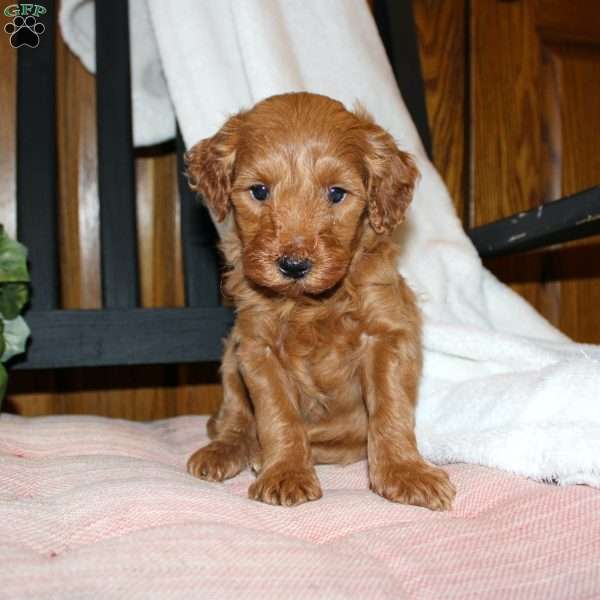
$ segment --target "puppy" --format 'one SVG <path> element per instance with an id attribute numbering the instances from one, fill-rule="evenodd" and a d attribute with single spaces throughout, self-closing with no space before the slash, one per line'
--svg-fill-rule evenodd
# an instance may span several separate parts
<path id="1" fill-rule="evenodd" d="M 259 474 L 249 489 L 251 499 L 288 506 L 320 498 L 322 491 L 313 465 L 319 463 L 347 464 L 367 457 L 371 490 L 390 500 L 440 510 L 449 509 L 455 492 L 445 472 L 425 462 L 417 450 L 414 429 L 414 412 L 421 366 L 420 319 L 414 296 L 396 270 L 397 250 L 389 235 L 401 221 L 411 200 L 418 172 L 411 157 L 397 148 L 391 136 L 373 122 L 364 111 L 348 112 L 340 102 L 311 93 L 292 93 L 267 98 L 250 110 L 231 117 L 217 134 L 193 147 L 186 156 L 190 186 L 201 194 L 217 220 L 230 222 L 222 247 L 227 266 L 223 290 L 234 300 L 238 317 L 225 345 L 222 372 L 224 399 L 219 411 L 207 424 L 211 443 L 189 458 L 188 472 L 203 479 L 217 482 L 234 476 L 250 464 Z"/>

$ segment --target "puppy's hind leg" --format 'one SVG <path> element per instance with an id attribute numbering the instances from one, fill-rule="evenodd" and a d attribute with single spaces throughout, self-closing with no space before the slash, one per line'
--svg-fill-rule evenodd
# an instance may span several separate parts
<path id="1" fill-rule="evenodd" d="M 235 476 L 249 464 L 257 461 L 259 450 L 254 417 L 244 384 L 239 373 L 237 360 L 234 350 L 233 331 L 226 343 L 222 365 L 223 401 L 218 413 L 209 420 L 207 427 L 209 436 L 212 441 L 206 446 L 195 452 L 188 460 L 187 469 L 189 473 L 199 478 L 214 481 L 221 481 Z"/>

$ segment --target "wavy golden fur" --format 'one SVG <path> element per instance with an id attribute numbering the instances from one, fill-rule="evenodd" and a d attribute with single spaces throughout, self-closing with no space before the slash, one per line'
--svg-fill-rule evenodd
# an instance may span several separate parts
<path id="1" fill-rule="evenodd" d="M 426 463 L 418 453 L 414 433 L 414 410 L 421 367 L 420 316 L 412 293 L 396 270 L 396 248 L 388 234 L 403 220 L 418 174 L 412 158 L 397 148 L 392 138 L 363 111 L 350 112 L 340 103 L 327 97 L 306 93 L 276 95 L 229 119 L 216 135 L 199 143 L 186 155 L 190 185 L 200 193 L 218 220 L 230 219 L 230 228 L 221 245 L 228 266 L 224 289 L 236 305 L 237 321 L 226 343 L 222 367 L 224 398 L 220 411 L 208 422 L 211 443 L 189 458 L 188 472 L 204 479 L 221 481 L 252 465 L 259 475 L 248 491 L 251 499 L 289 506 L 322 496 L 314 465 L 318 463 L 349 463 L 367 457 L 371 489 L 390 500 L 438 509 L 449 509 L 455 492 L 445 472 Z M 282 256 L 293 264 L 282 264 Z"/>

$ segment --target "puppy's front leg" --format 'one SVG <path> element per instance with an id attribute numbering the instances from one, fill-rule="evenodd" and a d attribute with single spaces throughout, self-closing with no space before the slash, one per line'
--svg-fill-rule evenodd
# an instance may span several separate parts
<path id="1" fill-rule="evenodd" d="M 211 442 L 194 453 L 188 460 L 187 467 L 189 473 L 203 479 L 214 481 L 220 481 L 235 476 L 250 463 L 251 465 L 259 454 L 254 418 L 246 390 L 240 376 L 238 363 L 234 348 L 235 344 L 235 329 L 227 340 L 221 369 L 224 398 L 218 413 L 209 420 L 207 427 Z"/>
<path id="2" fill-rule="evenodd" d="M 262 451 L 262 468 L 257 479 L 249 488 L 250 498 L 273 504 L 291 506 L 321 497 L 321 489 L 312 463 L 308 438 L 297 405 L 296 392 L 290 383 L 278 358 L 268 345 L 241 342 L 238 351 L 238 356 L 242 370 L 243 379 L 248 389 L 254 408 L 258 436 Z"/>
<path id="3" fill-rule="evenodd" d="M 455 491 L 444 471 L 425 462 L 418 452 L 414 430 L 414 413 L 421 359 L 417 336 L 409 332 L 399 332 L 371 337 L 365 358 L 363 381 L 365 398 L 369 415 L 368 434 L 368 457 L 370 485 L 375 492 L 392 501 L 421 506 L 436 510 L 450 510 Z"/>

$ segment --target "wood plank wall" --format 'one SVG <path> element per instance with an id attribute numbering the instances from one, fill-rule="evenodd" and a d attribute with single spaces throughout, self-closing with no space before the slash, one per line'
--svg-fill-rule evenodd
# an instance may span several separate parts
<path id="1" fill-rule="evenodd" d="M 507 3 L 495 0 L 413 0 L 427 95 L 428 114 L 432 128 L 434 160 L 448 186 L 458 212 L 467 228 L 487 223 L 599 184 L 600 182 L 600 8 L 585 0 L 523 0 Z M 600 235 L 587 239 L 523 255 L 485 261 L 488 268 L 538 309 L 549 321 L 575 340 L 600 344 Z"/>
<path id="2" fill-rule="evenodd" d="M 458 214 L 464 222 L 468 223 L 467 183 L 468 150 L 466 120 L 467 116 L 466 97 L 466 62 L 467 40 L 465 27 L 466 0 L 413 0 L 413 7 L 418 37 L 422 71 L 425 85 L 428 116 L 431 130 L 434 162 L 448 188 Z"/>
<path id="3" fill-rule="evenodd" d="M 469 2 L 469 57 L 470 163 L 469 200 L 471 224 L 477 225 L 535 207 L 600 183 L 600 8 L 597 3 L 584 0 L 522 0 L 516 2 L 478 0 Z M 549 320 L 567 334 L 579 341 L 600 343 L 600 235 L 521 256 L 488 261 L 487 266 L 501 279 L 508 282 Z"/>

